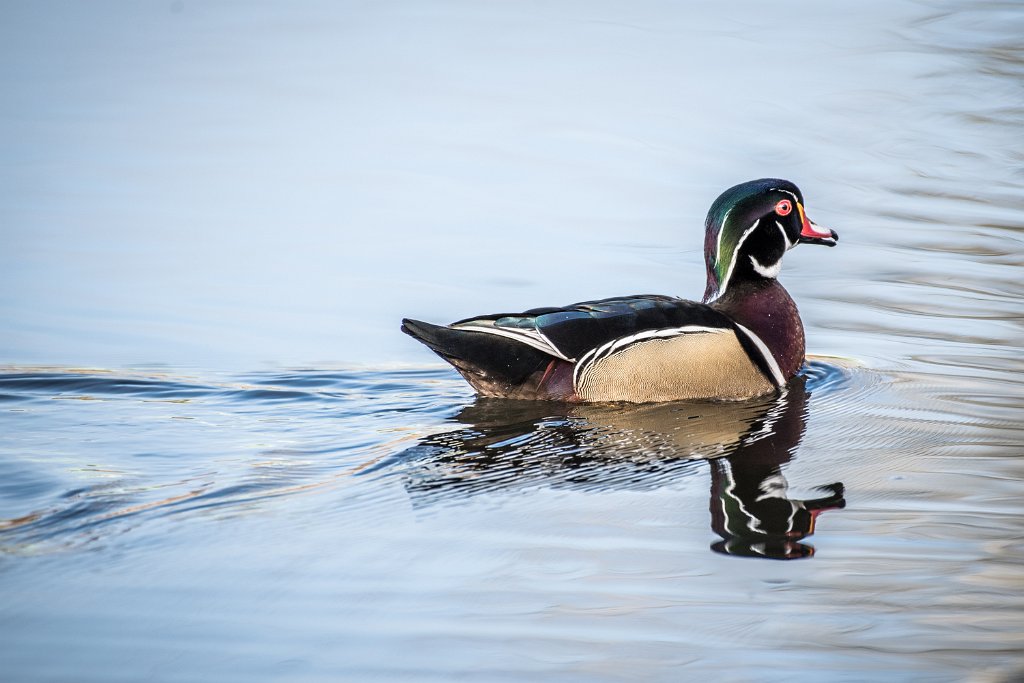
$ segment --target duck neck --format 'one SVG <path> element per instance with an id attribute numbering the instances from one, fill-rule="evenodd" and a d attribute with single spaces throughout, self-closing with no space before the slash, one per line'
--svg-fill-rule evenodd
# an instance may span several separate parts
<path id="1" fill-rule="evenodd" d="M 787 379 L 796 374 L 804 363 L 805 343 L 803 326 L 796 304 L 782 285 L 776 279 L 756 279 L 731 284 L 728 291 L 711 305 L 758 336 L 772 353 L 782 372 Z"/>

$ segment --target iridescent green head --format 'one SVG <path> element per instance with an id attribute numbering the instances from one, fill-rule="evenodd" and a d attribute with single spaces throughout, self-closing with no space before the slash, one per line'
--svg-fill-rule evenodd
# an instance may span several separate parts
<path id="1" fill-rule="evenodd" d="M 705 251 L 707 282 L 704 301 L 708 303 L 723 296 L 729 287 L 743 280 L 756 279 L 774 279 L 780 271 L 782 258 L 786 251 L 800 243 L 835 245 L 839 237 L 834 231 L 815 225 L 806 215 L 800 190 L 790 181 L 769 178 L 751 181 L 732 187 L 721 194 L 712 205 L 706 220 Z"/>

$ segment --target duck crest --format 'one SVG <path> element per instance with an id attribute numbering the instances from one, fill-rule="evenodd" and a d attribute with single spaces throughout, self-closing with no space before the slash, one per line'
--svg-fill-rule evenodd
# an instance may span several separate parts
<path id="1" fill-rule="evenodd" d="M 734 186 L 722 193 L 711 206 L 705 222 L 705 258 L 707 281 L 703 301 L 709 303 L 725 294 L 731 284 L 751 271 L 757 276 L 773 278 L 779 273 L 782 255 L 799 241 L 800 226 L 795 222 L 798 217 L 792 207 L 802 205 L 802 197 L 798 188 L 792 183 L 782 179 L 766 178 Z M 781 202 L 789 202 L 781 215 L 777 210 Z"/>

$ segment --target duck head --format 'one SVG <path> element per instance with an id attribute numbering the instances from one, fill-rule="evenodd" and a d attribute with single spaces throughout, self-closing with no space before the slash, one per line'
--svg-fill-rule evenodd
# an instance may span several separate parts
<path id="1" fill-rule="evenodd" d="M 802 194 L 797 186 L 786 180 L 768 178 L 741 183 L 723 192 L 711 206 L 706 221 L 705 254 L 708 280 L 703 302 L 709 303 L 721 297 L 730 288 L 743 281 L 776 278 L 781 268 L 782 258 L 786 251 L 800 243 L 835 245 L 839 238 L 835 231 L 816 225 L 806 216 Z"/>

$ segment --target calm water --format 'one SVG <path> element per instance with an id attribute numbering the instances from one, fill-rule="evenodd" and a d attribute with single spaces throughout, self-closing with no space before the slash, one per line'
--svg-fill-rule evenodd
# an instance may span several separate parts
<path id="1" fill-rule="evenodd" d="M 692 7 L 677 3 L 186 3 L 19 3 L 6 8 L 0 30 L 0 676 L 4 681 L 665 680 L 1017 681 L 1024 677 L 1024 135 L 1024 4 L 991 2 L 867 2 L 845 8 L 791 2 Z M 769 174 L 800 184 L 814 220 L 841 233 L 837 249 L 799 248 L 788 256 L 782 278 L 803 311 L 812 359 L 785 396 L 746 403 L 573 407 L 476 399 L 456 375 L 396 329 L 402 314 L 443 322 L 478 313 L 649 291 L 697 297 L 703 289 L 702 220 L 709 204 L 725 186 Z"/>

